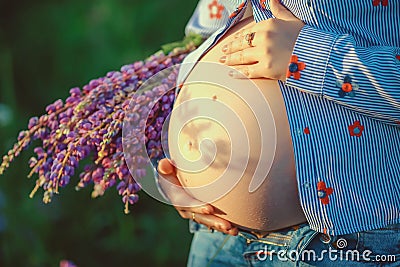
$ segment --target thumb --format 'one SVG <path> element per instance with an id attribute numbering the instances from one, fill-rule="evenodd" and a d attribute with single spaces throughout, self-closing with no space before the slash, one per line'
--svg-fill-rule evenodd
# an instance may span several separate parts
<path id="1" fill-rule="evenodd" d="M 180 186 L 182 186 L 181 185 L 178 178 L 177 179 L 176 169 L 172 162 L 169 159 L 165 158 L 159 161 L 157 169 L 158 169 L 159 175 L 161 177 L 165 179 L 169 182 L 175 185 Z"/>
<path id="2" fill-rule="evenodd" d="M 176 169 L 172 163 L 169 159 L 161 159 L 158 165 L 159 178 L 158 181 L 163 193 L 168 197 L 169 203 L 177 207 L 183 207 L 187 208 L 192 207 L 201 207 L 205 205 L 205 203 L 201 201 L 196 199 L 187 192 L 182 186 L 176 174 Z"/>
<path id="3" fill-rule="evenodd" d="M 288 9 L 281 4 L 280 0 L 270 0 L 270 8 L 272 13 L 275 17 L 275 18 L 288 21 L 293 20 L 298 20 Z"/>
<path id="4" fill-rule="evenodd" d="M 158 164 L 158 171 L 162 174 L 166 175 L 175 173 L 176 171 L 175 167 L 171 161 L 169 159 L 165 158 L 163 159 L 161 159 Z"/>

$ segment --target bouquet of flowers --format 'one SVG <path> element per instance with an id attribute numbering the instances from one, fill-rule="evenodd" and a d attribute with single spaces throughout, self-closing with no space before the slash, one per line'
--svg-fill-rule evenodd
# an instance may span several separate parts
<path id="1" fill-rule="evenodd" d="M 144 147 L 138 142 L 136 150 L 145 150 L 150 159 L 155 162 L 164 156 L 161 146 L 161 134 L 163 123 L 171 111 L 175 96 L 174 91 L 168 89 L 176 86 L 176 72 L 172 72 L 158 84 L 153 84 L 142 87 L 149 78 L 163 70 L 181 62 L 187 54 L 198 46 L 202 41 L 202 37 L 198 35 L 189 35 L 183 41 L 164 45 L 161 50 L 143 61 L 139 61 L 122 67 L 120 71 L 109 72 L 106 76 L 91 81 L 81 89 L 77 88 L 70 89 L 70 96 L 64 101 L 58 100 L 46 107 L 46 113 L 39 117 L 33 117 L 29 121 L 27 130 L 21 131 L 18 136 L 18 140 L 3 158 L 0 168 L 0 176 L 7 169 L 12 161 L 35 140 L 40 140 L 40 145 L 34 148 L 35 156 L 30 158 L 29 163 L 31 170 L 27 177 L 37 174 L 36 184 L 30 195 L 32 198 L 39 188 L 43 188 L 43 203 L 50 203 L 54 194 L 59 194 L 59 188 L 68 185 L 78 168 L 79 163 L 85 159 L 90 162 L 81 171 L 76 188 L 78 190 L 93 183 L 92 197 L 102 196 L 107 189 L 115 185 L 119 194 L 125 206 L 125 213 L 129 213 L 129 206 L 138 201 L 138 192 L 141 188 L 139 180 L 146 176 L 146 160 L 139 156 L 130 158 L 130 165 L 135 167 L 134 171 L 129 172 L 123 151 L 122 139 L 122 125 L 129 109 L 129 120 L 136 121 L 141 125 L 145 126 Z M 154 105 L 146 107 L 156 97 L 160 98 Z M 136 102 L 142 105 L 131 107 Z"/>

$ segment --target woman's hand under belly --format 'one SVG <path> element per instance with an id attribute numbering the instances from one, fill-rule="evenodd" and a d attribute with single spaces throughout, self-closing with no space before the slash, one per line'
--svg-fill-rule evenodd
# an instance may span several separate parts
<path id="1" fill-rule="evenodd" d="M 199 200 L 211 203 L 219 210 L 219 216 L 243 228 L 267 231 L 278 229 L 305 221 L 304 215 L 299 204 L 292 146 L 284 103 L 277 81 L 263 79 L 251 80 L 242 79 L 234 80 L 223 72 L 213 73 L 213 68 L 195 67 L 187 79 L 176 101 L 171 117 L 169 129 L 169 146 L 171 158 L 176 163 L 178 178 L 187 191 Z M 200 62 L 213 62 L 217 64 L 219 59 L 223 54 L 221 50 L 223 45 L 239 31 L 251 23 L 251 20 L 245 20 L 235 26 L 209 51 L 204 55 Z M 249 190 L 254 182 L 256 169 L 259 164 L 268 164 L 265 172 L 260 185 L 255 191 Z M 203 82 L 213 75 L 225 75 L 223 84 L 199 82 L 198 77 L 203 77 Z M 236 91 L 223 86 L 231 82 L 235 82 Z M 257 116 L 257 110 L 268 112 L 266 116 Z M 254 83 L 258 88 L 259 98 L 254 92 Z M 268 157 L 260 157 L 262 151 Z"/>

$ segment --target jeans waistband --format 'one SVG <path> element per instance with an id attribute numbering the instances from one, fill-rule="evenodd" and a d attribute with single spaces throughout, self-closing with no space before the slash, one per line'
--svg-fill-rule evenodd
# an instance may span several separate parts
<path id="1" fill-rule="evenodd" d="M 264 238 L 275 233 L 284 232 L 289 232 L 295 230 L 297 230 L 302 227 L 308 225 L 308 223 L 301 223 L 296 225 L 295 225 L 280 229 L 271 231 L 258 231 L 254 230 L 254 231 L 246 229 L 240 228 L 239 226 L 239 233 L 249 238 L 258 238 L 256 239 Z"/>
<path id="2" fill-rule="evenodd" d="M 245 239 L 248 246 L 244 255 L 246 257 L 253 257 L 259 253 L 265 252 L 266 253 L 281 253 L 285 254 L 295 251 L 300 255 L 303 251 L 318 233 L 309 227 L 308 223 L 302 223 L 302 224 L 271 232 L 266 234 L 262 237 L 258 237 L 251 232 L 243 231 L 239 231 L 239 236 Z M 296 260 L 288 257 L 289 260 L 294 261 Z"/>

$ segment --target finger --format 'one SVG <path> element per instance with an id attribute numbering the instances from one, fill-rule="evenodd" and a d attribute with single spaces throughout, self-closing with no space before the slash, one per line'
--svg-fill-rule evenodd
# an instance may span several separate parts
<path id="1" fill-rule="evenodd" d="M 242 38 L 246 36 L 246 34 L 253 32 L 254 32 L 255 27 L 259 26 L 258 25 L 257 23 L 253 24 L 251 23 L 245 26 L 240 30 L 236 33 L 235 33 L 234 37 L 235 39 L 240 38 Z"/>
<path id="2" fill-rule="evenodd" d="M 236 227 L 235 227 L 228 221 L 213 215 L 195 214 L 195 221 L 206 226 L 219 231 L 223 232 L 227 234 L 231 234 L 238 231 Z"/>
<path id="3" fill-rule="evenodd" d="M 256 72 L 256 68 L 257 64 L 253 64 L 254 65 L 236 66 L 234 67 L 235 69 L 229 72 L 229 76 L 235 79 L 246 79 L 251 78 L 249 79 L 258 78 L 262 78 L 265 76 L 261 73 Z"/>
<path id="4" fill-rule="evenodd" d="M 175 172 L 171 172 L 173 173 L 167 174 L 158 173 L 159 177 L 158 182 L 164 193 L 168 198 L 170 200 L 171 204 L 175 206 L 175 208 L 186 209 L 193 209 L 194 212 L 205 213 L 210 213 L 214 212 L 212 205 L 203 202 L 192 197 L 181 185 L 177 176 Z M 159 161 L 163 165 L 158 168 L 164 168 L 163 164 L 171 164 Z M 169 168 L 167 165 L 167 169 Z"/>
<path id="5" fill-rule="evenodd" d="M 248 32 L 251 27 L 247 26 L 248 27 L 245 27 L 241 29 L 234 34 L 234 39 L 239 39 L 245 36 L 246 32 Z"/>
<path id="6" fill-rule="evenodd" d="M 176 170 L 172 163 L 169 159 L 165 158 L 161 160 L 160 160 L 158 164 L 158 166 L 159 178 L 163 178 L 174 185 L 181 186 L 181 184 L 179 181 L 179 180 L 176 175 Z M 162 181 L 162 179 L 159 180 Z"/>
<path id="7" fill-rule="evenodd" d="M 254 30 L 253 32 L 252 29 L 247 29 L 249 30 L 244 30 L 240 32 L 240 37 L 235 38 L 233 41 L 228 43 L 222 47 L 222 52 L 226 54 L 230 54 L 236 52 L 250 48 L 255 46 L 254 40 L 256 35 Z M 251 35 L 249 34 L 254 33 L 254 36 L 253 36 L 251 41 L 249 41 L 247 35 Z"/>
<path id="8" fill-rule="evenodd" d="M 159 173 L 159 177 L 158 181 L 163 191 L 167 196 L 171 202 L 174 206 L 183 207 L 191 207 L 204 205 L 204 203 L 190 196 L 184 189 L 181 185 L 178 178 L 173 174 L 167 175 Z"/>
<path id="9" fill-rule="evenodd" d="M 222 47 L 222 52 L 226 54 L 229 54 L 235 52 L 240 51 L 244 49 L 249 47 L 248 43 L 245 39 L 245 37 L 242 37 L 234 39 L 234 41 L 228 43 Z"/>
<path id="10" fill-rule="evenodd" d="M 158 171 L 163 174 L 171 174 L 176 173 L 176 171 L 175 167 L 172 162 L 168 159 L 166 158 L 164 158 L 160 160 L 158 164 Z"/>
<path id="11" fill-rule="evenodd" d="M 174 206 L 175 209 L 179 212 L 189 212 L 199 214 L 213 214 L 214 210 L 213 206 L 209 204 L 205 203 L 201 204 L 203 205 L 198 206 L 184 207 L 178 206 Z"/>
<path id="12" fill-rule="evenodd" d="M 258 62 L 258 59 L 256 55 L 257 50 L 253 48 L 254 49 L 247 49 L 230 54 L 222 56 L 220 59 L 220 63 L 224 63 L 227 65 L 242 65 L 253 64 Z"/>
<path id="13" fill-rule="evenodd" d="M 300 20 L 292 14 L 288 9 L 281 4 L 280 0 L 270 0 L 270 7 L 272 14 L 278 19 L 291 21 L 289 20 Z"/>
<path id="14" fill-rule="evenodd" d="M 204 225 L 211 229 L 213 229 L 226 233 L 226 234 L 237 235 L 238 229 L 232 225 L 229 221 L 225 220 L 214 215 L 201 214 L 188 212 L 181 212 L 180 214 L 182 218 L 194 220 L 196 222 Z"/>

